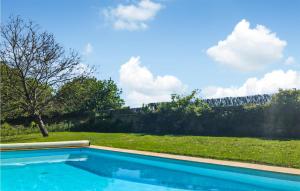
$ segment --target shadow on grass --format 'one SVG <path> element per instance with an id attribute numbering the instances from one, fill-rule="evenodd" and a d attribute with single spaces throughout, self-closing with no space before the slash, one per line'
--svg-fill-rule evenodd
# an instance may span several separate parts
<path id="1" fill-rule="evenodd" d="M 263 140 L 267 140 L 282 141 L 300 141 L 300 138 L 279 138 L 265 137 L 260 137 L 259 139 Z"/>

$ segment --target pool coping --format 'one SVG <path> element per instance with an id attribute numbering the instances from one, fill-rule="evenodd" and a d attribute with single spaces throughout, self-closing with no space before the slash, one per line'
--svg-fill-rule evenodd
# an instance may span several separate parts
<path id="1" fill-rule="evenodd" d="M 272 172 L 288 174 L 296 175 L 300 175 L 300 169 L 283 167 L 266 165 L 260 164 L 249 163 L 224 160 L 213 159 L 197 157 L 178 155 L 173 154 L 161 153 L 146 151 L 133 150 L 120 148 L 109 147 L 103 146 L 91 145 L 87 148 L 99 149 L 103 150 L 119 152 L 126 153 L 142 155 L 148 156 L 159 157 L 163 158 L 180 160 L 187 161 L 204 163 L 211 164 L 227 166 L 233 167 L 246 168 L 250 169 L 267 171 Z"/>

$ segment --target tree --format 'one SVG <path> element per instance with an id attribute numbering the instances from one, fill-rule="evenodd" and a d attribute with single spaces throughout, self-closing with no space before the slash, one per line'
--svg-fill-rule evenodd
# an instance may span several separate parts
<path id="1" fill-rule="evenodd" d="M 108 80 L 97 80 L 96 78 L 84 77 L 79 77 L 65 84 L 59 89 L 58 94 L 58 105 L 63 105 L 62 109 L 64 113 L 65 112 L 91 112 L 100 114 L 107 110 L 114 109 L 119 109 L 125 103 L 120 97 L 121 92 L 118 88 L 114 81 L 110 79 Z"/>
<path id="2" fill-rule="evenodd" d="M 198 92 L 199 91 L 195 90 L 191 92 L 191 94 L 185 96 L 181 96 L 176 94 L 171 95 L 171 102 L 162 103 L 158 105 L 158 110 L 167 111 L 173 111 L 180 112 L 186 114 L 192 114 L 198 116 L 199 116 L 206 110 L 210 110 L 210 108 L 208 104 L 201 99 L 202 98 L 197 97 Z"/>
<path id="3" fill-rule="evenodd" d="M 266 114 L 267 116 L 267 124 L 266 122 L 267 130 L 266 134 L 270 136 L 283 137 L 300 137 L 300 117 L 299 119 L 300 113 L 300 90 L 292 89 L 288 90 L 284 90 L 280 89 L 278 93 L 273 96 L 270 104 Z"/>
<path id="4" fill-rule="evenodd" d="M 48 136 L 48 132 L 42 119 L 42 116 L 45 109 L 55 97 L 53 91 L 59 87 L 62 84 L 74 78 L 79 74 L 75 72 L 80 63 L 80 58 L 76 52 L 72 51 L 67 53 L 63 47 L 57 42 L 52 34 L 45 31 L 41 32 L 39 26 L 30 21 L 26 22 L 19 17 L 11 17 L 7 24 L 1 26 L 1 35 L 2 41 L 0 45 L 0 56 L 1 62 L 7 67 L 2 67 L 1 72 L 6 75 L 6 79 L 3 85 L 8 89 L 14 92 L 2 96 L 2 99 L 19 101 L 20 108 L 25 112 L 34 117 L 43 136 Z"/>
<path id="5" fill-rule="evenodd" d="M 19 97 L 15 90 L 21 87 L 21 83 L 15 83 L 18 82 L 14 73 L 16 72 L 11 69 L 6 65 L 2 62 L 0 65 L 1 76 L 0 74 L 0 79 L 1 87 L 0 85 L 1 99 L 1 121 L 3 121 L 8 118 L 12 118 L 16 116 L 20 116 L 23 114 L 22 109 L 21 110 L 23 100 L 22 97 Z M 18 88 L 11 88 L 7 85 L 9 81 L 13 81 L 14 83 L 14 87 L 19 86 Z M 7 74 L 6 70 L 10 70 L 12 80 L 9 80 Z M 9 99 L 12 97 L 14 99 Z"/>
<path id="6" fill-rule="evenodd" d="M 136 126 L 138 132 L 157 133 L 161 134 L 162 133 L 182 134 L 189 133 L 199 134 L 202 130 L 202 126 L 200 122 L 202 114 L 212 111 L 207 103 L 197 96 L 198 92 L 197 90 L 193 90 L 189 95 L 183 96 L 176 94 L 171 95 L 171 101 L 155 104 L 157 105 L 151 104 L 142 107 L 142 114 L 137 121 L 141 121 L 141 125 Z"/>

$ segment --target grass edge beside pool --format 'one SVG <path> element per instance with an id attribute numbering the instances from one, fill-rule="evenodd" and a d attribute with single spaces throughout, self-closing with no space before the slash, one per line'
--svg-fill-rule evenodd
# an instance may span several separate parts
<path id="1" fill-rule="evenodd" d="M 166 135 L 162 136 L 156 135 L 131 134 L 127 133 L 105 133 L 83 132 L 54 132 L 56 133 L 51 133 L 49 137 L 44 138 L 39 134 L 35 134 L 21 135 L 9 137 L 1 137 L 1 143 L 43 142 L 54 141 L 62 141 L 81 140 L 86 139 L 91 141 L 91 144 L 95 145 L 137 150 L 190 156 L 226 160 L 239 161 L 251 163 L 265 164 L 285 167 L 300 168 L 300 140 L 288 140 L 284 141 L 280 140 L 266 140 L 258 138 L 217 137 L 199 136 L 178 136 Z"/>

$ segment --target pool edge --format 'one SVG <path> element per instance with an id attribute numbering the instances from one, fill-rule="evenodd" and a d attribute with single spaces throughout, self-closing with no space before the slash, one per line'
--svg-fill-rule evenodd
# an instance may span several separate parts
<path id="1" fill-rule="evenodd" d="M 98 149 L 103 150 L 119 152 L 126 153 L 142 155 L 149 156 L 165 158 L 170 159 L 174 159 L 178 160 L 195 162 L 211 164 L 227 166 L 234 167 L 251 169 L 255 170 L 259 170 L 272 172 L 288 174 L 295 175 L 300 175 L 300 169 L 283 167 L 266 165 L 261 164 L 257 164 L 242 162 L 231 161 L 205 158 L 188 156 L 171 154 L 164 153 L 160 153 L 147 151 L 143 151 L 126 149 L 110 147 L 93 145 L 90 145 L 88 148 Z"/>

